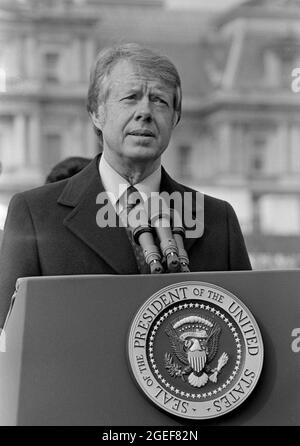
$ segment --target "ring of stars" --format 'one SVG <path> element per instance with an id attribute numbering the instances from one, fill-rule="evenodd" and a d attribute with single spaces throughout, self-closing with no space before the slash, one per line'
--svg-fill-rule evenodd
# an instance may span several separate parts
<path id="1" fill-rule="evenodd" d="M 152 367 L 157 378 L 167 389 L 179 396 L 195 399 L 203 398 L 205 399 L 215 395 L 224 390 L 234 379 L 240 367 L 242 356 L 242 348 L 239 336 L 236 329 L 226 316 L 226 315 L 212 306 L 198 303 L 192 303 L 188 304 L 186 303 L 174 307 L 166 312 L 159 318 L 151 332 L 148 349 L 148 353 Z M 190 393 L 181 391 L 175 387 L 170 385 L 162 375 L 160 374 L 155 362 L 153 352 L 153 342 L 157 331 L 161 324 L 165 320 L 171 315 L 181 309 L 204 309 L 220 317 L 226 324 L 232 333 L 236 344 L 237 353 L 237 357 L 233 371 L 229 378 L 224 383 L 214 390 L 212 391 L 200 393 Z"/>

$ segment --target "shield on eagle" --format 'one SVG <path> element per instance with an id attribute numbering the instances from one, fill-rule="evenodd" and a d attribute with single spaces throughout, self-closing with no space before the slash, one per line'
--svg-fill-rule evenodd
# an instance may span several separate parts
<path id="1" fill-rule="evenodd" d="M 218 343 L 221 329 L 218 325 L 207 318 L 204 318 L 197 315 L 192 315 L 180 319 L 167 327 L 166 332 L 169 337 L 171 345 L 176 356 L 185 366 L 177 376 L 183 376 L 187 375 L 188 382 L 194 387 L 202 388 L 210 379 L 213 383 L 217 381 L 217 376 L 220 371 L 226 364 L 228 360 L 228 355 L 224 352 L 219 359 L 218 366 L 214 369 L 209 368 L 209 364 L 214 358 L 218 349 Z M 165 360 L 165 364 L 168 371 L 172 376 L 172 370 L 174 363 L 170 355 L 166 353 Z"/>

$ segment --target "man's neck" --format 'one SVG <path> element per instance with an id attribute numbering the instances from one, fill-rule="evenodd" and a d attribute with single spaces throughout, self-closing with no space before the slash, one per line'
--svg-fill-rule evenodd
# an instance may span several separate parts
<path id="1" fill-rule="evenodd" d="M 121 164 L 117 163 L 110 159 L 110 157 L 103 153 L 106 161 L 116 172 L 125 179 L 132 185 L 134 185 L 141 182 L 159 168 L 161 163 L 160 158 L 148 164 L 144 162 L 138 163 L 137 162 L 131 163 L 125 162 Z"/>

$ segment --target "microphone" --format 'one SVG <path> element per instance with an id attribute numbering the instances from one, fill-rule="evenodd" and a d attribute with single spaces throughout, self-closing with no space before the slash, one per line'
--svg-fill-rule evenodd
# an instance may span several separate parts
<path id="1" fill-rule="evenodd" d="M 145 261 L 149 266 L 151 274 L 160 274 L 164 271 L 163 267 L 161 263 L 161 255 L 159 250 L 157 246 L 155 245 L 151 227 L 150 227 L 145 209 L 142 203 L 140 203 L 131 210 L 128 215 L 128 223 L 132 231 L 134 242 L 138 244 L 142 248 Z"/>
<path id="2" fill-rule="evenodd" d="M 172 220 L 173 226 L 172 230 L 174 238 L 176 242 L 178 250 L 178 255 L 181 267 L 181 271 L 184 272 L 190 272 L 189 265 L 189 260 L 188 255 L 184 247 L 185 230 L 182 224 L 182 221 L 180 217 L 178 212 L 174 209 L 171 209 Z"/>
<path id="3" fill-rule="evenodd" d="M 160 246 L 162 254 L 166 258 L 167 266 L 168 271 L 171 273 L 180 272 L 180 264 L 178 256 L 178 251 L 177 246 L 172 234 L 170 222 L 170 211 L 164 199 L 160 196 L 155 195 L 155 196 L 152 195 L 148 200 L 147 207 L 150 217 L 150 221 L 151 225 L 155 230 L 160 242 Z"/>

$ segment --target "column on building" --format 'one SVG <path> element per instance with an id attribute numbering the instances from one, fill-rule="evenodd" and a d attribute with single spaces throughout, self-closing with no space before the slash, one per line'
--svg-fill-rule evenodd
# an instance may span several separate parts
<path id="1" fill-rule="evenodd" d="M 274 165 L 273 167 L 276 173 L 280 173 L 282 175 L 286 175 L 288 171 L 289 165 L 288 167 L 289 142 L 289 131 L 288 124 L 285 120 L 279 126 L 278 133 L 279 131 L 278 138 L 277 151 L 274 155 L 273 161 Z"/>
<path id="2" fill-rule="evenodd" d="M 94 42 L 91 38 L 87 38 L 85 41 L 85 51 L 86 61 L 85 68 L 84 66 L 85 71 L 84 75 L 83 80 L 86 81 L 89 79 L 89 75 L 92 65 L 94 61 L 95 55 L 95 47 Z"/>
<path id="3" fill-rule="evenodd" d="M 83 60 L 82 62 L 81 45 L 81 41 L 79 37 L 80 36 L 74 36 L 74 40 L 72 44 L 72 69 L 67 69 L 68 77 L 70 74 L 72 78 L 70 80 L 75 81 L 73 82 L 78 82 L 82 81 L 82 65 L 84 65 Z"/>
<path id="4" fill-rule="evenodd" d="M 72 128 L 71 134 L 72 132 L 72 143 L 70 149 L 70 155 L 68 156 L 86 156 L 85 153 L 86 149 L 83 144 L 83 131 L 82 118 L 80 113 L 78 110 L 78 114 L 74 118 L 73 117 L 71 129 Z"/>
<path id="5" fill-rule="evenodd" d="M 238 116 L 235 116 L 231 124 L 231 136 L 230 140 L 231 160 L 231 171 L 234 176 L 240 178 L 245 175 L 245 172 L 247 168 L 247 156 L 246 149 L 244 128 L 243 124 L 239 122 Z"/>
<path id="6" fill-rule="evenodd" d="M 222 81 L 222 87 L 225 89 L 233 89 L 235 84 L 235 80 L 236 76 L 243 53 L 244 43 L 246 32 L 245 21 L 241 19 L 236 22 L 232 31 L 232 41 Z"/>
<path id="7" fill-rule="evenodd" d="M 37 65 L 39 62 L 37 47 L 37 44 L 35 39 L 33 35 L 28 35 L 25 40 L 25 52 L 26 70 L 26 74 L 28 78 L 28 79 L 32 80 L 36 78 L 37 76 Z"/>
<path id="8" fill-rule="evenodd" d="M 257 234 L 261 233 L 262 229 L 261 214 L 261 195 L 258 193 L 253 193 L 251 197 L 252 199 L 252 233 Z"/>
<path id="9" fill-rule="evenodd" d="M 25 57 L 26 47 L 24 37 L 23 35 L 19 35 L 17 41 L 17 55 L 18 69 L 17 67 L 18 72 L 18 76 L 21 80 L 22 81 L 25 79 L 26 75 L 26 55 Z"/>
<path id="10" fill-rule="evenodd" d="M 278 87 L 280 83 L 280 75 L 281 71 L 280 62 L 278 57 L 274 52 L 274 51 L 269 50 L 265 50 L 263 57 L 264 63 L 264 78 L 265 84 L 269 87 Z"/>
<path id="11" fill-rule="evenodd" d="M 11 78 L 14 79 L 20 78 L 21 74 L 20 67 L 20 54 L 22 50 L 20 45 L 21 41 L 17 36 L 12 35 L 8 35 L 1 43 L 2 61 L 3 67 L 6 72 L 7 79 Z"/>
<path id="12" fill-rule="evenodd" d="M 40 137 L 41 133 L 40 126 L 40 117 L 38 113 L 34 113 L 29 116 L 28 128 L 29 136 L 28 141 L 29 139 L 29 146 L 28 155 L 29 153 L 28 165 L 33 168 L 38 169 L 41 163 L 40 160 Z"/>
<path id="13" fill-rule="evenodd" d="M 13 147 L 14 142 L 12 138 L 13 136 L 13 117 L 9 115 L 9 119 L 8 122 L 2 121 L 2 112 L 0 115 L 0 141 L 1 157 L 0 161 L 2 165 L 4 174 L 8 170 L 13 166 L 13 156 L 11 148 Z"/>
<path id="14" fill-rule="evenodd" d="M 300 149 L 299 151 L 300 143 L 300 124 L 296 122 L 291 126 L 290 145 L 290 156 L 291 172 L 294 174 L 298 174 L 299 176 L 300 170 Z M 300 123 L 300 118 L 299 121 Z"/>
<path id="15" fill-rule="evenodd" d="M 231 152 L 232 148 L 232 143 L 231 139 L 232 133 L 231 123 L 226 121 L 219 124 L 219 164 L 218 169 L 220 173 L 229 174 L 232 169 L 232 156 Z"/>
<path id="16" fill-rule="evenodd" d="M 86 140 L 85 143 L 86 151 L 85 156 L 88 157 L 92 158 L 96 155 L 95 154 L 99 152 L 99 145 L 98 138 L 95 132 L 91 121 L 86 119 L 85 124 L 85 135 Z"/>
<path id="17" fill-rule="evenodd" d="M 12 149 L 14 153 L 14 166 L 18 168 L 25 166 L 26 160 L 26 121 L 24 113 L 17 113 L 14 118 L 14 146 Z"/>

